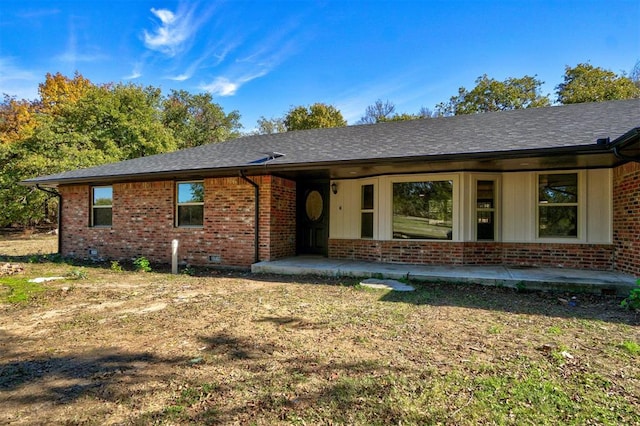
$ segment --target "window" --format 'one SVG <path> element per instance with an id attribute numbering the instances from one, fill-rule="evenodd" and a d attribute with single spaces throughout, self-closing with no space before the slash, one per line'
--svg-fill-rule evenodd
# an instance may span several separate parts
<path id="1" fill-rule="evenodd" d="M 177 226 L 195 226 L 199 227 L 203 226 L 204 206 L 204 186 L 203 182 L 182 182 L 177 184 Z"/>
<path id="2" fill-rule="evenodd" d="M 103 186 L 101 187 L 92 187 L 91 226 L 98 227 L 110 227 L 112 224 L 112 186 Z"/>
<path id="3" fill-rule="evenodd" d="M 453 228 L 453 180 L 440 181 L 406 182 L 393 184 L 393 218 L 392 222 L 393 232 L 393 238 L 404 239 L 424 239 L 451 240 Z"/>
<path id="4" fill-rule="evenodd" d="M 495 238 L 495 181 L 479 180 L 476 185 L 476 236 L 477 240 L 482 240 L 493 241 Z"/>
<path id="5" fill-rule="evenodd" d="M 578 233 L 577 227 L 578 217 L 578 175 L 575 173 L 567 173 L 563 174 L 540 174 L 538 178 L 538 236 L 543 238 L 548 237 L 577 237 Z"/>
<path id="6" fill-rule="evenodd" d="M 361 238 L 373 238 L 374 236 L 373 230 L 374 230 L 374 184 L 361 185 Z"/>

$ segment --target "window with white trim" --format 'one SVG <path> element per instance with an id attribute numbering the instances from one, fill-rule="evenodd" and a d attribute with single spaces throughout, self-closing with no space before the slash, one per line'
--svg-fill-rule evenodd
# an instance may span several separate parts
<path id="1" fill-rule="evenodd" d="M 453 232 L 453 180 L 432 180 L 430 181 L 408 182 L 394 182 L 392 198 L 393 208 L 392 229 L 394 239 L 420 239 L 451 240 Z"/>
<path id="2" fill-rule="evenodd" d="M 496 217 L 495 210 L 495 181 L 491 180 L 478 180 L 476 183 L 476 239 L 482 241 L 493 241 L 495 238 L 495 221 Z"/>
<path id="3" fill-rule="evenodd" d="M 204 184 L 201 180 L 200 182 L 178 182 L 176 185 L 177 200 L 176 207 L 176 225 L 179 227 L 202 227 L 204 215 Z"/>
<path id="4" fill-rule="evenodd" d="M 543 238 L 577 238 L 578 234 L 578 173 L 558 173 L 556 174 L 538 174 L 538 237 Z"/>
<path id="5" fill-rule="evenodd" d="M 361 185 L 361 238 L 374 238 L 374 185 L 372 184 Z"/>
<path id="6" fill-rule="evenodd" d="M 108 227 L 112 226 L 112 207 L 113 191 L 112 186 L 98 186 L 92 187 L 91 210 L 91 226 L 96 227 Z"/>

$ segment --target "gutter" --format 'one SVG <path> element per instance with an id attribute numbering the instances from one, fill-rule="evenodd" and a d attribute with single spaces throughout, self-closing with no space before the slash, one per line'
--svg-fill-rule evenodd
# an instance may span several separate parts
<path id="1" fill-rule="evenodd" d="M 60 255 L 62 254 L 62 242 L 61 238 L 62 234 L 62 206 L 63 200 L 61 194 L 56 191 L 51 190 L 43 188 L 37 184 L 35 186 L 37 189 L 54 196 L 58 198 L 58 212 L 57 216 L 58 236 L 58 246 L 57 250 Z"/>
<path id="2" fill-rule="evenodd" d="M 259 231 L 260 233 L 259 218 L 260 205 L 259 198 L 259 185 L 245 176 L 244 171 L 240 170 L 239 175 L 242 179 L 250 184 L 254 187 L 254 234 L 254 263 L 258 263 L 260 259 L 259 258 Z"/>
<path id="3" fill-rule="evenodd" d="M 636 162 L 640 163 L 640 155 L 634 156 L 624 155 L 620 150 L 625 148 L 635 142 L 640 142 L 640 128 L 634 128 L 617 139 L 609 143 L 608 145 L 616 157 L 621 160 L 626 161 Z"/>

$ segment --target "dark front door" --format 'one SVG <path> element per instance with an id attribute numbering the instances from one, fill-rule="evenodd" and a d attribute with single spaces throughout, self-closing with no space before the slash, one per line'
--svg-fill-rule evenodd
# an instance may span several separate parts
<path id="1" fill-rule="evenodd" d="M 297 188 L 297 250 L 298 254 L 312 254 L 327 255 L 329 223 L 329 186 L 328 182 L 299 182 Z"/>

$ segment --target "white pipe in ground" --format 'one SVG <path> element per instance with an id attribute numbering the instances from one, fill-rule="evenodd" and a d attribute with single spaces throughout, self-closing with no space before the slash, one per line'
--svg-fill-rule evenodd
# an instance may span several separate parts
<path id="1" fill-rule="evenodd" d="M 175 240 L 172 240 L 172 274 L 178 274 L 178 250 L 179 242 L 177 239 L 173 239 Z"/>

